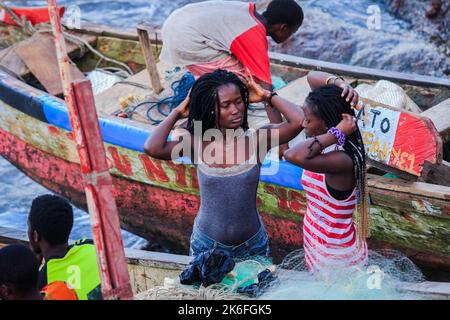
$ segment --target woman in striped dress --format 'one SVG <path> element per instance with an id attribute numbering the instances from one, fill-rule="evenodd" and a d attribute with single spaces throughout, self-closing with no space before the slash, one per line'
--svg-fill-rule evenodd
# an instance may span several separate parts
<path id="1" fill-rule="evenodd" d="M 358 95 L 349 85 L 339 78 L 323 72 L 311 72 L 308 76 L 308 82 L 313 90 L 306 99 L 303 108 L 305 118 L 303 124 L 307 139 L 284 153 L 286 160 L 303 168 L 302 184 L 306 193 L 307 201 L 307 211 L 303 222 L 303 236 L 306 265 L 310 271 L 332 271 L 353 266 L 364 266 L 367 262 L 367 245 L 365 241 L 368 226 L 365 169 L 365 155 L 363 143 L 352 107 L 357 104 Z M 357 212 L 358 222 L 355 227 L 353 212 Z"/>

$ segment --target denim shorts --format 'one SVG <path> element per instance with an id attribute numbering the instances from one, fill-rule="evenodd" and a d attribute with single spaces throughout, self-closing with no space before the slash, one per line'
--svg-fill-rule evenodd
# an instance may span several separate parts
<path id="1" fill-rule="evenodd" d="M 234 259 L 243 260 L 255 255 L 267 257 L 269 256 L 269 242 L 267 233 L 262 223 L 258 232 L 246 241 L 236 246 L 228 246 L 212 239 L 206 235 L 194 224 L 193 230 L 190 241 L 190 248 L 189 255 L 194 256 L 214 248 L 219 248 L 229 253 Z"/>

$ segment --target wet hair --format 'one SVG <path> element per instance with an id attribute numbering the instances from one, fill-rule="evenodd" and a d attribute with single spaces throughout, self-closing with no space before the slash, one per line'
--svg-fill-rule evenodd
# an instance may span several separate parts
<path id="1" fill-rule="evenodd" d="M 353 162 L 353 172 L 357 190 L 357 208 L 360 221 L 360 225 L 359 236 L 366 236 L 368 232 L 368 207 L 366 171 L 366 159 L 365 150 L 362 137 L 359 128 L 348 137 L 343 147 L 345 151 L 351 158 Z M 334 85 L 327 85 L 314 90 L 308 96 L 305 101 L 313 113 L 324 121 L 328 128 L 335 127 L 339 124 L 342 119 L 342 114 L 349 114 L 355 117 L 355 112 L 351 107 L 350 102 L 347 102 L 342 96 L 342 89 Z"/>
<path id="2" fill-rule="evenodd" d="M 37 231 L 39 235 L 43 237 L 50 245 L 58 245 L 67 243 L 73 226 L 73 210 L 69 202 L 59 196 L 51 195 L 43 195 L 34 199 L 32 203 L 29 215 L 29 220 L 31 225 L 31 229 Z"/>
<path id="3" fill-rule="evenodd" d="M 10 245 L 0 249 L 0 285 L 12 285 L 14 289 L 21 293 L 26 293 L 33 289 L 37 289 L 37 285 L 39 269 L 39 265 L 36 257 L 28 247 L 21 245 Z"/>
<path id="4" fill-rule="evenodd" d="M 223 85 L 234 84 L 239 90 L 245 106 L 243 126 L 243 130 L 248 130 L 247 110 L 249 105 L 249 93 L 247 87 L 237 75 L 231 72 L 220 69 L 213 72 L 204 74 L 197 80 L 193 86 L 190 94 L 189 111 L 189 115 L 186 129 L 192 134 L 194 134 L 194 121 L 202 121 L 202 134 L 204 134 L 206 130 L 213 128 L 220 129 L 220 101 L 218 93 L 218 88 Z"/>
<path id="5" fill-rule="evenodd" d="M 268 21 L 269 25 L 280 24 L 286 24 L 290 27 L 300 26 L 303 22 L 304 16 L 302 8 L 293 0 L 273 0 L 268 6 L 265 12 L 261 13 Z"/>

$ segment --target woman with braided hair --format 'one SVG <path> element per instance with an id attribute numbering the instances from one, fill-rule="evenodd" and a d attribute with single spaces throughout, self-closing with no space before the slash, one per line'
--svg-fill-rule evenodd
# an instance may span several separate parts
<path id="1" fill-rule="evenodd" d="M 360 266 L 367 263 L 367 245 L 365 241 L 368 230 L 368 217 L 367 194 L 365 171 L 365 152 L 362 138 L 357 125 L 353 107 L 358 103 L 358 94 L 341 79 L 323 72 L 311 72 L 308 76 L 308 82 L 313 90 L 306 99 L 303 108 L 305 118 L 303 124 L 307 139 L 284 153 L 286 160 L 303 168 L 302 184 L 306 193 L 307 201 L 307 211 L 303 222 L 303 235 L 306 265 L 310 271 L 334 270 L 351 266 Z M 356 228 L 353 219 L 353 213 L 356 208 L 357 214 Z"/>
<path id="2" fill-rule="evenodd" d="M 200 207 L 195 221 L 191 238 L 190 254 L 194 256 L 217 247 L 230 253 L 233 258 L 244 258 L 254 255 L 268 256 L 268 237 L 256 206 L 256 196 L 259 179 L 261 164 L 270 149 L 291 140 L 300 132 L 304 114 L 298 107 L 257 85 L 251 76 L 246 85 L 234 73 L 223 70 L 218 70 L 201 76 L 194 85 L 187 99 L 168 116 L 155 130 L 145 143 L 144 149 L 147 154 L 155 158 L 166 160 L 174 160 L 181 157 L 188 157 L 197 168 L 200 191 Z M 247 112 L 249 103 L 263 101 L 271 105 L 287 119 L 279 124 L 270 124 L 257 130 L 248 129 Z M 187 133 L 178 137 L 175 141 L 168 141 L 169 135 L 177 120 L 184 117 L 188 117 L 186 128 Z"/>

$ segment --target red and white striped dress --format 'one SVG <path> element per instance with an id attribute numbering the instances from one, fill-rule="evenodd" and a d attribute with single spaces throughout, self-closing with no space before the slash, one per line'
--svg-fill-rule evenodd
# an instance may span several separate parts
<path id="1" fill-rule="evenodd" d="M 367 245 L 365 241 L 359 250 L 357 243 L 356 229 L 352 218 L 354 210 L 356 206 L 356 187 L 353 191 L 350 197 L 345 200 L 336 200 L 329 193 L 326 187 L 325 175 L 304 170 L 302 178 L 302 184 L 306 193 L 307 203 L 307 210 L 303 224 L 303 236 L 306 265 L 311 272 L 330 270 L 330 271 L 351 266 L 363 266 L 367 264 Z"/>

